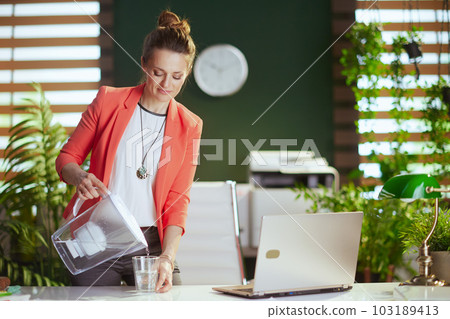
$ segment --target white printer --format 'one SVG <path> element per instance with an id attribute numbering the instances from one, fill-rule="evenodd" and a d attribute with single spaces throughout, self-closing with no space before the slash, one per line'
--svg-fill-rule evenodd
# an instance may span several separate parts
<path id="1" fill-rule="evenodd" d="M 315 157 L 314 153 L 310 151 L 253 151 L 250 153 L 249 178 L 249 182 L 251 186 L 249 205 L 249 209 L 250 247 L 257 247 L 259 240 L 261 217 L 267 215 L 288 214 L 305 213 L 311 204 L 302 198 L 296 199 L 297 194 L 291 189 L 296 183 L 305 185 L 306 187 L 318 190 L 318 184 L 338 190 L 339 184 L 339 175 L 336 169 L 328 165 L 326 159 L 319 157 Z"/>

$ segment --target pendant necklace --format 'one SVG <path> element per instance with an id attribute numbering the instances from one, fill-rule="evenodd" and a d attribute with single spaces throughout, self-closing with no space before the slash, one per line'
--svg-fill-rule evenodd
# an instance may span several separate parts
<path id="1" fill-rule="evenodd" d="M 143 156 L 142 160 L 141 167 L 137 169 L 136 174 L 139 179 L 145 179 L 149 176 L 148 171 L 144 164 L 147 156 L 149 152 L 158 138 L 166 121 L 167 116 L 165 118 L 158 133 L 156 137 L 145 154 L 144 153 L 144 143 L 143 134 L 142 113 L 142 106 L 140 105 L 139 104 L 140 114 L 141 133 L 142 151 Z"/>

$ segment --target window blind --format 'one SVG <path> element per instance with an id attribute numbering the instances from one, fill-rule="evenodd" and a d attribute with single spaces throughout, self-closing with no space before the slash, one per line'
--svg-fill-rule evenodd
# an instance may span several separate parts
<path id="1" fill-rule="evenodd" d="M 367 22 L 384 23 L 382 35 L 389 52 L 394 37 L 400 34 L 406 35 L 406 31 L 410 30 L 413 25 L 423 29 L 420 33 L 422 37 L 422 44 L 421 49 L 423 56 L 419 65 L 420 73 L 418 84 L 424 87 L 428 87 L 438 82 L 438 72 L 445 80 L 449 81 L 448 63 L 450 62 L 448 49 L 449 33 L 449 11 L 443 10 L 444 0 L 390 1 L 386 0 L 372 1 L 356 0 L 356 2 L 346 1 L 340 1 L 349 9 L 353 7 L 354 19 L 358 22 Z M 375 142 L 370 143 L 361 135 L 357 136 L 357 142 L 347 127 L 337 129 L 335 133 L 336 144 L 349 145 L 341 140 L 352 139 L 357 145 L 358 161 L 352 159 L 351 152 L 338 150 L 337 166 L 341 165 L 345 166 L 344 162 L 350 162 L 350 166 L 357 167 L 365 173 L 361 184 L 377 184 L 381 175 L 379 164 L 371 162 L 368 157 L 372 150 L 388 158 L 392 155 L 389 145 L 385 140 L 391 133 L 399 129 L 394 119 L 390 119 L 389 110 L 393 108 L 393 100 L 388 89 L 383 89 L 373 105 L 359 103 L 359 108 L 376 112 L 376 118 L 360 120 L 350 108 L 338 108 L 337 117 L 337 123 L 341 122 L 349 124 L 346 118 L 357 120 L 360 133 L 374 131 Z M 403 150 L 410 154 L 421 155 L 416 163 L 411 163 L 408 168 L 415 172 L 430 172 L 433 168 L 429 166 L 425 166 L 426 156 L 431 151 L 421 133 L 427 128 L 421 119 L 424 106 L 425 92 L 414 84 L 414 76 L 406 76 L 404 86 L 413 90 L 413 98 L 403 104 L 411 109 L 412 119 L 403 121 L 400 127 L 410 133 L 408 140 L 403 146 Z M 335 81 L 334 95 L 337 103 L 348 103 L 350 99 L 354 99 L 352 92 L 347 88 L 340 73 L 343 69 L 337 63 L 337 57 L 334 64 L 334 78 L 339 80 Z M 343 18 L 343 8 L 335 10 L 336 15 L 333 32 L 340 35 L 351 23 L 349 15 Z M 401 60 L 405 67 L 405 74 L 416 68 L 410 63 L 406 51 L 401 55 Z M 382 63 L 389 64 L 392 60 L 394 55 L 387 53 L 382 55 Z M 349 45 L 348 44 L 338 45 L 334 51 L 334 56 L 339 57 L 341 49 Z M 393 84 L 387 78 L 380 83 L 389 88 Z M 365 87 L 368 83 L 363 79 L 358 82 L 358 87 Z M 438 69 L 439 55 L 441 65 Z"/>
<path id="2" fill-rule="evenodd" d="M 54 121 L 61 123 L 66 128 L 68 135 L 72 133 L 87 105 L 93 100 L 99 87 L 102 76 L 100 65 L 101 49 L 100 26 L 91 19 L 98 20 L 100 11 L 100 1 L 66 0 L 49 1 L 22 0 L 5 1 L 0 4 L 0 159 L 3 163 L 4 152 L 9 136 L 8 129 L 24 116 L 13 108 L 25 103 L 22 99 L 33 95 L 32 89 L 27 83 L 36 82 L 41 84 L 54 113 Z"/>
<path id="3" fill-rule="evenodd" d="M 448 72 L 449 54 L 448 50 L 449 32 L 448 26 L 449 14 L 444 8 L 442 0 L 417 0 L 414 1 L 358 1 L 355 13 L 356 21 L 361 22 L 375 22 L 388 23 L 383 26 L 382 36 L 387 45 L 392 44 L 393 38 L 399 34 L 406 34 L 405 31 L 410 30 L 412 25 L 424 29 L 420 33 L 422 37 L 422 43 L 421 49 L 423 56 L 419 65 L 420 73 L 418 84 L 423 87 L 428 87 L 437 83 L 439 70 L 442 77 L 448 81 L 450 80 Z M 384 141 L 390 133 L 400 129 L 393 119 L 389 119 L 388 111 L 392 108 L 393 100 L 388 90 L 382 90 L 381 95 L 370 109 L 377 112 L 375 119 L 365 120 L 359 120 L 359 127 L 360 133 L 374 130 L 377 143 L 369 143 L 361 135 L 359 143 L 359 151 L 361 162 L 359 167 L 364 173 L 364 177 L 381 177 L 378 163 L 370 163 L 367 157 L 373 149 L 384 156 L 390 156 L 389 143 Z M 413 98 L 404 105 L 413 109 L 411 113 L 413 118 L 402 122 L 401 128 L 411 133 L 407 142 L 403 146 L 403 150 L 416 155 L 426 155 L 432 151 L 428 146 L 421 133 L 426 130 L 425 123 L 421 119 L 422 115 L 421 111 L 424 107 L 424 91 L 418 87 L 413 80 L 413 76 L 406 76 L 404 86 L 414 90 Z M 424 166 L 425 157 L 420 157 L 417 163 L 411 163 L 408 168 L 414 172 L 432 172 L 433 166 Z M 405 66 L 405 72 L 408 73 L 414 69 L 405 51 L 401 56 L 402 62 Z M 390 63 L 393 57 L 389 54 L 383 54 L 382 63 Z M 393 84 L 386 79 L 383 84 L 388 87 Z M 365 86 L 364 81 L 360 81 L 357 86 Z M 439 55 L 441 65 L 438 69 Z M 370 10 L 364 10 L 373 4 Z M 360 105 L 363 109 L 365 105 Z M 409 85 L 406 81 L 410 81 Z"/>

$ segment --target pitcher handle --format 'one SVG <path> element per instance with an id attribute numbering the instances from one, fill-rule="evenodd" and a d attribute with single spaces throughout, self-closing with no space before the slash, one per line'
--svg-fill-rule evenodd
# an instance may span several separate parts
<path id="1" fill-rule="evenodd" d="M 78 197 L 75 203 L 74 202 L 73 211 L 73 216 L 76 217 L 82 205 L 82 204 L 86 201 Z M 103 199 L 110 195 L 112 193 L 108 190 L 106 195 L 101 195 L 101 196 Z M 98 188 L 96 187 L 95 187 L 96 189 Z"/>
<path id="2" fill-rule="evenodd" d="M 79 211 L 79 210 L 84 202 L 85 200 L 82 199 L 78 197 L 73 207 L 73 216 L 76 217 Z"/>

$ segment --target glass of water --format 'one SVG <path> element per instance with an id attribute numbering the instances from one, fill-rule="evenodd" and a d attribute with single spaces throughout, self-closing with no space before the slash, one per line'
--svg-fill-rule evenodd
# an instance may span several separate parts
<path id="1" fill-rule="evenodd" d="M 153 256 L 133 256 L 132 259 L 135 280 L 136 290 L 139 292 L 155 292 L 155 288 L 158 277 L 159 257 Z"/>

